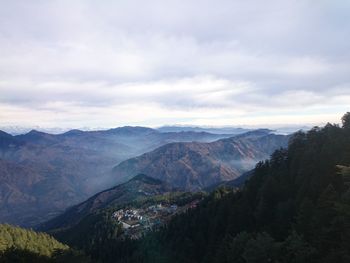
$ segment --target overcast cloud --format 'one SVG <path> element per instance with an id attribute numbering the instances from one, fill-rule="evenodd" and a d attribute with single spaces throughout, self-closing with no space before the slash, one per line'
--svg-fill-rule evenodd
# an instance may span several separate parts
<path id="1" fill-rule="evenodd" d="M 165 124 L 233 125 L 318 124 L 324 121 L 339 122 L 341 115 L 350 109 L 350 0 L 314 1 L 263 1 L 257 0 L 235 1 L 231 0 L 201 1 L 196 0 L 176 1 L 128 1 L 59 0 L 55 1 L 37 0 L 0 0 L 0 125 L 37 125 L 45 127 L 112 127 L 124 125 L 158 126 Z"/>

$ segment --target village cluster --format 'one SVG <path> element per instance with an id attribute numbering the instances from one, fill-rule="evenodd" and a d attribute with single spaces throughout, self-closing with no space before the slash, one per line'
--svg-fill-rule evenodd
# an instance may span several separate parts
<path id="1" fill-rule="evenodd" d="M 187 209 L 196 207 L 198 201 L 179 207 L 175 204 L 167 205 L 162 204 L 158 204 L 150 206 L 143 208 L 126 208 L 115 211 L 111 216 L 121 224 L 124 231 L 124 235 L 129 237 L 133 239 L 137 239 L 141 237 L 146 231 L 151 230 L 155 230 L 169 221 L 171 217 L 178 213 L 186 211 Z"/>

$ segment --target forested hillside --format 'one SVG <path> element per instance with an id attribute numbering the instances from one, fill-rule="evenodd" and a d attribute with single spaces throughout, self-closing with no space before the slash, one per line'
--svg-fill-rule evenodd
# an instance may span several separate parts
<path id="1" fill-rule="evenodd" d="M 253 175 L 242 190 L 218 189 L 202 202 L 200 206 L 174 218 L 163 230 L 149 234 L 139 241 L 126 241 L 118 245 L 118 253 L 104 257 L 104 262 L 181 262 L 238 262 L 242 263 L 265 262 L 293 262 L 298 263 L 327 262 L 350 262 L 350 122 L 350 112 L 343 116 L 343 127 L 328 124 L 323 128 L 315 128 L 306 133 L 298 132 L 290 142 L 288 149 L 276 151 L 269 160 L 259 163 L 256 167 Z M 103 254 L 105 247 L 101 247 L 100 253 Z"/>
<path id="2" fill-rule="evenodd" d="M 39 262 L 90 262 L 90 259 L 80 252 L 71 249 L 66 245 L 59 242 L 48 234 L 35 232 L 33 230 L 29 230 L 5 224 L 0 224 L 0 262 L 8 263 L 23 262 L 31 262 L 35 263 Z"/>
<path id="3" fill-rule="evenodd" d="M 257 165 L 253 176 L 248 182 L 243 190 L 238 192 L 226 192 L 222 190 L 218 190 L 197 209 L 183 216 L 178 217 L 157 237 L 161 244 L 165 244 L 161 251 L 167 251 L 170 258 L 177 262 L 324 262 L 350 262 L 350 175 L 349 171 L 350 159 L 350 112 L 343 116 L 343 128 L 328 123 L 324 128 L 315 128 L 306 133 L 299 132 L 294 137 L 287 150 L 279 150 L 274 153 L 269 161 L 262 162 Z M 154 258 L 148 258 L 150 262 L 155 262 Z"/>

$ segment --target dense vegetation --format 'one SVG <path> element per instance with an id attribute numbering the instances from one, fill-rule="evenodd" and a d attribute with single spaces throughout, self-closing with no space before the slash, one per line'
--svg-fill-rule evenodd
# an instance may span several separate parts
<path id="1" fill-rule="evenodd" d="M 62 244 L 52 237 L 44 233 L 40 233 L 25 229 L 5 224 L 0 224 L 0 262 L 8 263 L 23 262 L 89 262 L 89 259 L 80 252 L 71 249 L 66 245 Z"/>
<path id="2" fill-rule="evenodd" d="M 217 190 L 196 210 L 191 212 L 186 215 L 177 217 L 158 238 L 165 245 L 163 251 L 170 251 L 169 263 L 171 258 L 176 262 L 331 262 L 350 262 L 350 192 L 349 188 L 350 178 L 349 170 L 350 160 L 350 113 L 343 116 L 343 128 L 328 123 L 324 128 L 315 128 L 306 133 L 300 132 L 295 135 L 287 150 L 282 149 L 275 152 L 268 161 L 259 163 L 255 168 L 254 175 L 248 182 L 243 190 L 238 192 L 227 192 L 223 190 Z"/>
<path id="3" fill-rule="evenodd" d="M 102 249 L 100 255 L 104 262 L 235 262 L 243 263 L 264 262 L 310 263 L 315 262 L 350 262 L 350 112 L 343 116 L 343 127 L 328 124 L 323 128 L 317 127 L 306 133 L 298 132 L 291 141 L 288 149 L 277 150 L 269 160 L 259 163 L 254 170 L 254 174 L 241 191 L 219 188 L 203 201 L 199 207 L 176 217 L 161 231 L 149 234 L 139 241 L 128 241 L 108 242 L 109 247 L 117 248 L 115 255 L 110 251 L 106 254 Z"/>

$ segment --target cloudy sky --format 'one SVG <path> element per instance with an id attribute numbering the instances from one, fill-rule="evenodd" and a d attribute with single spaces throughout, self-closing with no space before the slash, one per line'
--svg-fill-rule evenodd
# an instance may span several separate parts
<path id="1" fill-rule="evenodd" d="M 350 110 L 350 0 L 309 1 L 277 0 L 273 1 L 247 0 L 159 0 L 139 1 L 131 0 L 100 1 L 86 0 L 0 0 L 0 125 L 40 126 L 45 127 L 113 127 L 125 125 L 159 126 L 166 124 L 183 124 L 216 126 L 308 124 L 319 124 L 326 121 L 338 122 L 343 113 Z"/>

